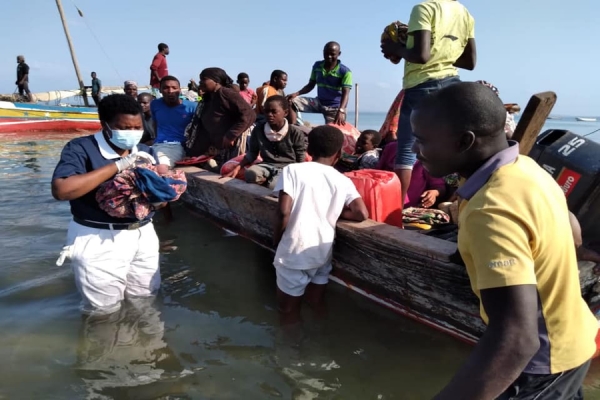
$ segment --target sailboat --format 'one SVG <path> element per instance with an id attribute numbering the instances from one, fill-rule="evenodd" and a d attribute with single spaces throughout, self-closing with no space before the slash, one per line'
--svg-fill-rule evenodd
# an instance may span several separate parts
<path id="1" fill-rule="evenodd" d="M 59 12 L 80 88 L 79 90 L 50 92 L 45 96 L 41 94 L 34 94 L 39 101 L 49 101 L 72 97 L 85 93 L 82 97 L 86 107 L 71 106 L 67 104 L 54 106 L 32 103 L 21 103 L 9 96 L 0 97 L 0 133 L 10 133 L 34 131 L 77 131 L 81 130 L 86 131 L 100 129 L 97 110 L 89 107 L 87 94 L 79 68 L 62 7 L 61 0 L 56 0 L 57 7 Z"/>

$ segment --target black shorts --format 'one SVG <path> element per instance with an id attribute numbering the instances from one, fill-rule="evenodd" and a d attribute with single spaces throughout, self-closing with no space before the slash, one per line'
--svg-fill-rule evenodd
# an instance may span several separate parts
<path id="1" fill-rule="evenodd" d="M 497 400 L 583 400 L 583 395 L 582 384 L 584 379 L 591 364 L 591 360 L 579 367 L 557 374 L 545 375 L 527 374 L 523 373 Z"/>

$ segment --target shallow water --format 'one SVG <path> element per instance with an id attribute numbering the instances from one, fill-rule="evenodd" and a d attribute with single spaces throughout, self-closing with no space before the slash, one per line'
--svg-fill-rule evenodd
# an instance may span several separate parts
<path id="1" fill-rule="evenodd" d="M 64 240 L 69 219 L 68 204 L 54 201 L 50 196 L 49 181 L 62 146 L 72 135 L 47 135 L 0 137 L 0 216 L 0 246 L 3 250 L 0 265 L 0 399 L 314 399 L 429 399 L 446 383 L 468 354 L 469 346 L 392 313 L 335 284 L 329 286 L 327 319 L 318 320 L 306 309 L 304 337 L 299 341 L 284 339 L 279 329 L 274 300 L 275 287 L 271 253 L 238 236 L 232 236 L 180 206 L 174 208 L 175 220 L 169 226 L 158 220 L 157 230 L 166 250 L 161 261 L 163 288 L 156 303 L 127 303 L 121 311 L 105 321 L 83 321 L 78 310 L 79 299 L 68 265 L 57 267 L 55 262 Z M 600 365 L 595 362 L 589 376 L 589 398 L 600 398 Z"/>

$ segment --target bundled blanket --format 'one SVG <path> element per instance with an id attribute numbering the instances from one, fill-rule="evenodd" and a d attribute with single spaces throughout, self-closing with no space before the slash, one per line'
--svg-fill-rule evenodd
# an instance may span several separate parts
<path id="1" fill-rule="evenodd" d="M 100 186 L 96 194 L 96 199 L 101 209 L 111 216 L 119 218 L 135 218 L 139 220 L 145 219 L 153 209 L 153 204 L 175 201 L 184 193 L 187 187 L 187 181 L 184 173 L 179 170 L 174 170 L 167 176 L 160 176 L 156 171 L 156 167 L 148 164 L 141 164 L 135 168 L 124 171 L 118 174 L 111 180 L 106 182 Z"/>

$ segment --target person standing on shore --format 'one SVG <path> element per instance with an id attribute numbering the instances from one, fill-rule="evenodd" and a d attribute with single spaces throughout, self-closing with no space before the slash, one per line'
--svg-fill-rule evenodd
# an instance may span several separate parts
<path id="1" fill-rule="evenodd" d="M 17 58 L 18 67 L 17 65 L 17 79 L 15 84 L 18 86 L 18 91 L 20 96 L 26 96 L 28 101 L 32 103 L 33 99 L 28 85 L 29 81 L 29 72 L 30 68 L 25 62 L 24 56 L 20 55 Z"/>
<path id="2" fill-rule="evenodd" d="M 96 72 L 92 72 L 91 75 L 92 80 L 91 83 L 91 96 L 96 106 L 98 106 L 99 105 L 101 92 L 102 87 L 101 80 L 97 78 L 97 76 Z"/>
<path id="3" fill-rule="evenodd" d="M 599 323 L 582 297 L 576 253 L 568 207 L 563 191 L 553 178 L 531 158 L 519 154 L 519 143 L 507 140 L 505 132 L 506 110 L 500 98 L 486 87 L 476 82 L 463 82 L 446 87 L 424 98 L 413 112 L 411 118 L 416 139 L 413 148 L 423 166 L 432 176 L 441 177 L 457 172 L 466 180 L 457 191 L 459 198 L 458 249 L 467 271 L 473 291 L 479 299 L 481 316 L 487 327 L 470 356 L 452 380 L 434 399 L 484 399 L 517 400 L 584 399 L 581 387 L 596 349 L 595 339 Z"/>
<path id="4" fill-rule="evenodd" d="M 151 73 L 150 81 L 150 85 L 152 88 L 152 95 L 156 98 L 160 97 L 161 87 L 161 79 L 168 75 L 168 69 L 166 57 L 169 53 L 169 47 L 164 43 L 160 43 L 158 46 L 158 53 L 154 57 L 150 67 Z"/>
<path id="5" fill-rule="evenodd" d="M 346 118 L 346 108 L 349 98 L 350 91 L 352 87 L 352 73 L 350 69 L 341 63 L 338 59 L 341 54 L 341 49 L 339 43 L 331 41 L 324 46 L 323 53 L 324 60 L 315 62 L 312 68 L 309 81 L 302 89 L 288 96 L 288 99 L 292 101 L 298 112 L 315 113 L 319 113 L 323 115 L 326 123 L 345 124 Z M 316 86 L 318 90 L 316 98 L 297 97 L 311 92 Z"/>
<path id="6" fill-rule="evenodd" d="M 395 61 L 405 60 L 403 84 L 404 96 L 401 104 L 397 137 L 398 142 L 395 171 L 401 181 L 402 199 L 406 197 L 411 178 L 412 170 L 416 160 L 415 155 L 411 150 L 414 140 L 410 119 L 411 113 L 421 99 L 429 93 L 460 81 L 457 68 L 474 70 L 476 62 L 476 49 L 474 35 L 474 19 L 464 5 L 455 0 L 427 0 L 413 7 L 408 25 L 408 34 L 406 45 L 401 41 L 385 40 L 381 43 L 382 52 L 386 58 Z"/>

